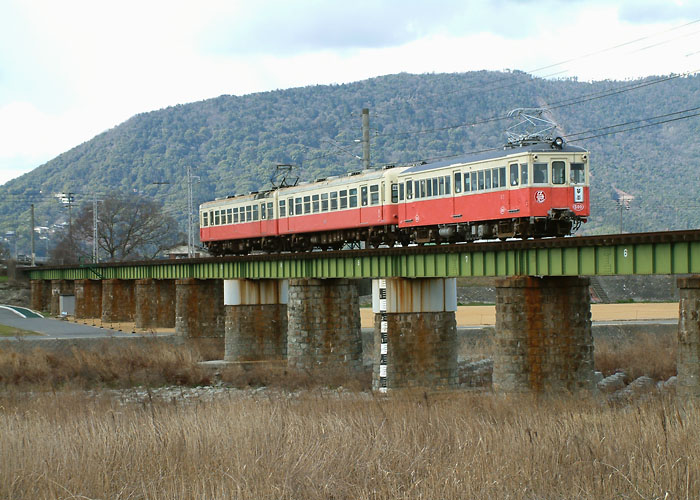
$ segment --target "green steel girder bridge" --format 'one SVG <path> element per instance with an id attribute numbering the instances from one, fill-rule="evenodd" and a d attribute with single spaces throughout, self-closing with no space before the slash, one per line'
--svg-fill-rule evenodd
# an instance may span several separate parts
<path id="1" fill-rule="evenodd" d="M 164 260 L 49 267 L 27 267 L 22 269 L 32 280 L 123 279 L 183 279 L 187 278 L 214 279 L 353 278 L 403 277 L 408 278 L 508 276 L 575 276 L 653 274 L 700 274 L 700 230 L 680 231 L 529 240 L 443 245 L 434 245 L 325 252 L 289 253 L 190 259 Z"/>

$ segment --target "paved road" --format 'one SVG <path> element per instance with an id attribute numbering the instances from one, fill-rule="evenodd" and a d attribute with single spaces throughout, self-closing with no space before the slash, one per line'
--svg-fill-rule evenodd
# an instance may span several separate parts
<path id="1" fill-rule="evenodd" d="M 113 330 L 83 325 L 57 319 L 37 318 L 23 318 L 19 315 L 9 310 L 0 308 L 0 324 L 39 333 L 42 335 L 33 335 L 26 338 L 33 340 L 52 339 L 109 338 L 110 337 L 134 337 L 134 334 L 126 333 Z M 8 337 L 11 339 L 15 337 Z"/>

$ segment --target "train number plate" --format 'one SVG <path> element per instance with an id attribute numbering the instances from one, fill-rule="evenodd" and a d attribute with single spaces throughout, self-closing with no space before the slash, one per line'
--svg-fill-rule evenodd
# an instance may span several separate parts
<path id="1" fill-rule="evenodd" d="M 573 210 L 576 211 L 583 211 L 585 207 L 585 205 L 581 203 L 574 203 L 572 206 Z"/>

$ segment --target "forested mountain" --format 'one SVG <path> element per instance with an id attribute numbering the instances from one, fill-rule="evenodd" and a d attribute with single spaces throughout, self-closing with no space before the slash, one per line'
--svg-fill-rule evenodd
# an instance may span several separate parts
<path id="1" fill-rule="evenodd" d="M 621 215 L 613 199 L 614 187 L 634 196 L 630 210 L 623 213 L 624 231 L 646 231 L 700 227 L 700 144 L 700 116 L 642 128 L 650 122 L 642 120 L 697 107 L 700 102 L 700 76 L 625 81 L 579 82 L 575 80 L 545 80 L 520 72 L 481 72 L 453 74 L 389 75 L 349 84 L 305 87 L 240 96 L 224 96 L 138 115 L 0 187 L 0 230 L 24 233 L 23 248 L 28 248 L 29 203 L 36 205 L 36 225 L 49 225 L 68 216 L 51 193 L 76 192 L 76 203 L 87 202 L 96 194 L 113 191 L 140 192 L 161 202 L 184 223 L 187 206 L 187 165 L 200 177 L 194 187 L 195 204 L 221 196 L 266 188 L 277 164 L 296 164 L 302 181 L 362 168 L 360 162 L 361 108 L 371 109 L 371 156 L 373 165 L 398 164 L 498 147 L 505 142 L 504 130 L 513 123 L 490 118 L 502 117 L 513 108 L 551 106 L 549 117 L 559 124 L 559 133 L 591 151 L 593 217 L 582 230 L 587 233 L 619 232 Z M 633 130 L 613 135 L 605 127 L 624 123 Z M 669 115 L 662 120 L 681 118 L 687 115 Z"/>

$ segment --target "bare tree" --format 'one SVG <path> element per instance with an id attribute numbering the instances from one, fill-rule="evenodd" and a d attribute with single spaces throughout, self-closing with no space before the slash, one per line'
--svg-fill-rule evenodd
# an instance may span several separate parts
<path id="1" fill-rule="evenodd" d="M 163 250 L 171 246 L 182 237 L 175 219 L 164 213 L 160 205 L 149 199 L 136 195 L 118 195 L 113 193 L 105 197 L 98 207 L 97 238 L 99 249 L 107 255 L 106 260 L 117 261 L 153 258 Z M 83 206 L 74 223 L 73 228 L 75 237 L 81 240 L 84 250 L 90 249 L 93 244 L 94 225 L 93 214 L 93 204 Z"/>

